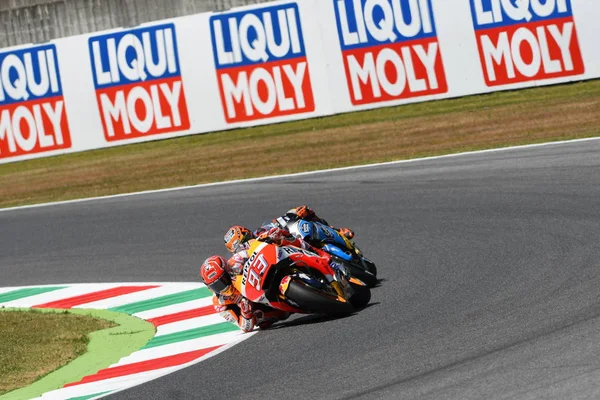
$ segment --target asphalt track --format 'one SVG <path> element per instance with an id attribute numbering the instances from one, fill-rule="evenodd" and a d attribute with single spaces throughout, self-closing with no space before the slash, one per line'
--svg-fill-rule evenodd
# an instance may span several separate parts
<path id="1" fill-rule="evenodd" d="M 600 398 L 600 140 L 566 144 L 470 155 L 248 183 L 242 183 L 4 212 L 0 212 L 0 286 L 79 282 L 170 281 L 195 281 L 199 263 L 209 254 L 223 253 L 222 234 L 231 223 L 255 226 L 297 204 L 308 203 L 333 224 L 355 228 L 357 243 L 378 265 L 383 283 L 373 291 L 372 306 L 347 318 L 332 320 L 298 317 L 276 329 L 263 332 L 209 360 L 141 386 L 113 395 L 110 399 L 266 399 L 349 399 L 581 399 Z"/>

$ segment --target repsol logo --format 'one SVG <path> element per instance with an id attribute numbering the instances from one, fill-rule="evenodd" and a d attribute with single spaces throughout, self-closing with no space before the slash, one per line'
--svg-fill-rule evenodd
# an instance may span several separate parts
<path id="1" fill-rule="evenodd" d="M 430 0 L 334 0 L 338 32 L 341 47 L 348 87 L 352 103 L 357 105 L 444 93 L 448 90 L 431 4 Z"/>
<path id="2" fill-rule="evenodd" d="M 54 45 L 44 45 L 0 53 L 0 158 L 8 158 L 16 156 L 44 152 L 72 147 L 60 77 L 56 49 Z"/>
<path id="3" fill-rule="evenodd" d="M 570 0 L 470 0 L 473 20 L 477 38 L 480 58 L 487 86 L 495 86 L 536 80 L 549 79 L 583 74 L 585 69 L 577 37 L 577 33 Z"/>
<path id="4" fill-rule="evenodd" d="M 175 132 L 189 129 L 190 125 L 179 64 L 175 28 L 174 24 L 165 24 L 91 37 L 88 42 L 98 105 L 107 141 L 116 141 L 151 135 Z"/>
<path id="5" fill-rule="evenodd" d="M 225 120 L 230 123 L 249 121 L 314 111 L 314 99 L 297 4 L 285 4 L 271 7 L 264 7 L 247 11 L 214 14 L 210 19 L 211 35 L 220 93 Z"/>

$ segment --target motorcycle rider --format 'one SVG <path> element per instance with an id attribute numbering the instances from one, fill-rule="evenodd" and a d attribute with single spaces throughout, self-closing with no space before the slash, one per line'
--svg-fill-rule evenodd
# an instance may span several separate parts
<path id="1" fill-rule="evenodd" d="M 313 247 L 301 239 L 294 237 L 288 230 L 275 226 L 265 227 L 256 235 L 245 227 L 239 226 L 232 226 L 224 236 L 225 245 L 230 252 L 234 253 L 227 262 L 223 257 L 217 255 L 207 258 L 203 263 L 200 269 L 200 274 L 203 281 L 214 294 L 213 303 L 215 309 L 223 318 L 237 325 L 245 332 L 251 331 L 256 326 L 264 330 L 276 322 L 288 318 L 290 313 L 252 302 L 244 297 L 232 284 L 231 276 L 242 274 L 242 268 L 249 256 L 247 251 L 250 246 L 250 241 L 254 239 L 276 244 L 280 246 L 293 246 L 312 251 L 327 259 L 334 268 L 340 267 L 332 261 L 330 255 L 322 250 Z M 325 220 L 317 216 L 313 210 L 306 206 L 298 206 L 287 211 L 287 216 L 330 225 Z M 354 237 L 354 232 L 347 228 L 338 228 L 339 232 L 349 238 Z"/>
<path id="2" fill-rule="evenodd" d="M 213 303 L 217 312 L 227 320 L 238 325 L 245 332 L 251 331 L 256 325 L 263 329 L 270 327 L 273 323 L 288 318 L 290 314 L 261 304 L 252 303 L 234 288 L 231 282 L 231 275 L 240 275 L 244 264 L 249 257 L 248 250 L 250 241 L 254 239 L 276 244 L 280 246 L 293 246 L 312 251 L 327 259 L 334 268 L 340 268 L 335 262 L 331 262 L 331 256 L 324 251 L 313 247 L 301 239 L 294 237 L 288 230 L 275 226 L 265 227 L 256 235 L 247 228 L 240 226 L 232 226 L 224 236 L 225 245 L 230 252 L 234 253 L 226 262 L 221 256 L 212 256 L 205 260 L 200 270 L 202 279 L 207 286 L 214 292 Z M 286 215 L 329 225 L 325 220 L 317 216 L 313 210 L 306 206 L 299 206 L 289 210 Z M 339 232 L 349 238 L 354 237 L 354 232 L 347 228 L 340 228 Z"/>
<path id="3" fill-rule="evenodd" d="M 307 250 L 312 252 L 327 260 L 333 268 L 341 268 L 338 264 L 331 261 L 331 255 L 323 250 L 312 246 L 308 243 L 300 238 L 296 238 L 286 229 L 275 226 L 263 227 L 262 233 L 256 235 L 248 229 L 242 226 L 234 225 L 228 230 L 224 236 L 225 247 L 233 254 L 227 261 L 227 265 L 232 269 L 240 271 L 246 261 L 249 257 L 248 250 L 252 240 L 262 241 L 275 244 L 279 246 L 292 246 Z"/>
<path id="4" fill-rule="evenodd" d="M 200 270 L 201 279 L 214 294 L 212 299 L 215 310 L 226 320 L 237 325 L 244 332 L 250 332 L 257 326 L 262 329 L 266 329 L 276 322 L 288 318 L 290 314 L 261 304 L 253 303 L 242 295 L 232 284 L 231 275 L 239 275 L 242 273 L 240 265 L 229 266 L 223 257 L 215 255 L 206 259 L 202 264 Z"/>
<path id="5" fill-rule="evenodd" d="M 312 209 L 305 205 L 303 205 L 291 209 L 286 212 L 285 216 L 296 219 L 301 219 L 312 222 L 318 222 L 331 227 L 336 230 L 342 235 L 351 240 L 354 236 L 354 232 L 348 228 L 335 228 L 331 225 L 324 219 L 316 215 L 316 213 Z"/>
<path id="6" fill-rule="evenodd" d="M 311 222 L 317 222 L 329 226 L 338 231 L 342 235 L 351 240 L 354 236 L 354 232 L 348 228 L 336 228 L 331 225 L 324 219 L 316 215 L 316 214 L 312 209 L 305 205 L 297 207 L 293 208 L 287 211 L 283 216 L 288 218 L 292 220 L 300 219 L 305 220 Z M 280 226 L 276 219 L 269 223 L 265 224 L 257 229 L 254 233 L 257 235 L 275 226 Z"/>

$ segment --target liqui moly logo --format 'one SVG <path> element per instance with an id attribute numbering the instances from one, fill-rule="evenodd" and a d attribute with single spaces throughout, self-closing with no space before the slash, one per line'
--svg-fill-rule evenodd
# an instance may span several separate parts
<path id="1" fill-rule="evenodd" d="M 443 93 L 448 91 L 447 83 L 430 0 L 333 0 L 336 14 L 338 33 L 342 51 L 348 87 L 352 103 L 359 105 Z"/>
<path id="2" fill-rule="evenodd" d="M 24 49 L 0 53 L 0 159 L 72 147 L 59 71 L 55 45 L 45 45 Z"/>
<path id="3" fill-rule="evenodd" d="M 296 4 L 285 4 L 246 11 L 216 14 L 210 18 L 213 53 L 217 71 L 217 76 L 225 119 L 230 123 L 255 120 L 314 111 L 315 107 L 298 8 Z"/>
<path id="4" fill-rule="evenodd" d="M 570 0 L 470 0 L 473 20 L 476 33 L 481 62 L 487 86 L 495 86 L 528 81 L 579 75 L 584 74 L 584 65 L 577 37 L 577 33 Z"/>
<path id="5" fill-rule="evenodd" d="M 105 135 L 106 141 L 116 141 L 151 135 L 181 131 L 189 129 L 190 125 L 179 62 L 174 24 L 165 24 L 91 37 L 88 42 L 97 100 Z"/>

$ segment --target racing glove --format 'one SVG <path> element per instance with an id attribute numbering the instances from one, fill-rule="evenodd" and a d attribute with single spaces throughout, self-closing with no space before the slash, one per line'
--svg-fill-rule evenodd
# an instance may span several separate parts
<path id="1" fill-rule="evenodd" d="M 261 234 L 257 239 L 257 240 L 269 243 L 275 243 L 280 245 L 284 239 L 289 241 L 294 239 L 290 232 L 288 230 L 276 227 L 273 227 L 268 231 Z"/>
<path id="2" fill-rule="evenodd" d="M 240 315 L 238 325 L 243 332 L 249 332 L 253 330 L 255 325 L 255 320 L 252 303 L 248 299 L 244 298 L 238 303 L 240 310 Z"/>
<path id="3" fill-rule="evenodd" d="M 244 298 L 239 302 L 240 312 L 240 313 L 243 318 L 248 320 L 253 318 L 253 308 L 252 304 L 248 299 Z"/>
<path id="4" fill-rule="evenodd" d="M 338 228 L 339 233 L 344 236 L 348 239 L 352 239 L 354 237 L 354 233 L 351 229 L 347 228 Z"/>
<path id="5" fill-rule="evenodd" d="M 314 211 L 304 204 L 303 206 L 297 207 L 296 210 L 296 215 L 301 219 L 309 220 L 310 219 L 315 216 L 315 215 Z"/>

